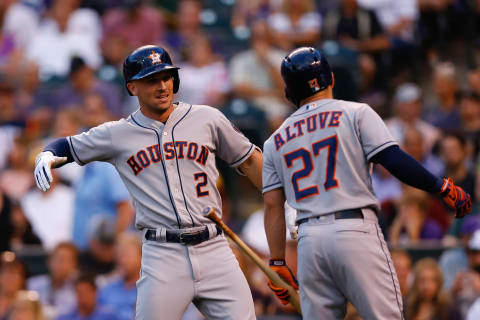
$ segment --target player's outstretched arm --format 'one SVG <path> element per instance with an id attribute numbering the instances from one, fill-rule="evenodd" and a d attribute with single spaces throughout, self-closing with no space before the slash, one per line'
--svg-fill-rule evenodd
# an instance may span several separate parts
<path id="1" fill-rule="evenodd" d="M 456 211 L 455 218 L 462 218 L 471 211 L 471 200 L 470 195 L 461 188 L 455 185 L 451 179 L 441 179 L 433 175 L 427 170 L 416 160 L 395 145 L 388 147 L 372 157 L 371 161 L 382 165 L 394 176 L 404 183 L 422 190 L 440 195 L 440 196 L 447 206 Z"/>
<path id="2" fill-rule="evenodd" d="M 243 162 L 239 167 L 241 173 L 245 174 L 250 181 L 258 188 L 256 189 L 262 190 L 262 168 L 263 158 L 262 153 L 258 150 L 254 150 L 250 157 Z"/>
<path id="3" fill-rule="evenodd" d="M 37 186 L 39 189 L 45 192 L 49 189 L 53 180 L 51 168 L 57 168 L 65 164 L 74 161 L 70 151 L 66 138 L 60 138 L 55 140 L 46 146 L 43 151 L 38 154 L 36 158 L 36 163 L 34 171 L 34 175 Z"/>

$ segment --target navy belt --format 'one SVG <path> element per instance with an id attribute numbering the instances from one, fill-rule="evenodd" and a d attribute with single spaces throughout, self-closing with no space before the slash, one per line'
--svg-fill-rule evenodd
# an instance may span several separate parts
<path id="1" fill-rule="evenodd" d="M 199 230 L 193 231 L 185 231 L 172 229 L 170 230 L 166 230 L 166 242 L 179 243 L 186 245 L 195 245 L 203 242 L 210 239 L 209 229 L 205 225 L 205 228 Z M 156 229 L 150 229 L 146 231 L 145 236 L 146 239 L 156 241 Z M 216 224 L 216 236 L 222 234 L 222 229 Z"/>
<path id="2" fill-rule="evenodd" d="M 343 219 L 361 219 L 364 217 L 360 208 L 356 208 L 358 209 L 353 209 L 345 210 L 333 213 L 336 220 Z M 314 217 L 304 218 L 297 221 L 296 224 L 299 225 L 308 221 L 311 219 L 317 219 L 321 216 L 318 216 Z"/>

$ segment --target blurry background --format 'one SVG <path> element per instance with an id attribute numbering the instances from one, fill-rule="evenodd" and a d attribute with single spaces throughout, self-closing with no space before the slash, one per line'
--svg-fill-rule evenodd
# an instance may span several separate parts
<path id="1" fill-rule="evenodd" d="M 480 0 L 265 0 L 0 0 L 0 319 L 70 319 L 79 314 L 98 319 L 133 319 L 136 294 L 135 286 L 140 266 L 141 242 L 133 227 L 134 212 L 129 197 L 117 173 L 109 164 L 93 163 L 83 167 L 72 163 L 54 172 L 56 182 L 46 194 L 34 188 L 33 173 L 34 157 L 46 143 L 57 137 L 76 134 L 106 121 L 127 116 L 138 107 L 135 97 L 128 97 L 121 74 L 121 63 L 131 50 L 141 45 L 156 44 L 166 47 L 180 68 L 181 84 L 177 99 L 190 103 L 211 105 L 218 108 L 257 145 L 262 146 L 265 139 L 295 108 L 285 100 L 279 69 L 282 58 L 293 48 L 309 44 L 325 51 L 335 74 L 335 98 L 367 102 L 384 118 L 392 133 L 405 150 L 437 176 L 449 176 L 476 199 L 480 200 L 480 188 L 476 188 L 479 169 L 480 132 Z M 480 319 L 480 208 L 475 200 L 472 214 L 457 222 L 437 198 L 402 185 L 380 167 L 375 167 L 373 180 L 376 193 L 382 204 L 380 223 L 391 249 L 404 300 L 406 319 Z M 264 233 L 261 195 L 244 179 L 219 161 L 222 176 L 218 183 L 224 202 L 224 218 L 262 257 L 269 257 Z M 298 319 L 291 309 L 282 307 L 270 293 L 264 275 L 234 248 L 252 289 L 259 319 Z M 296 271 L 296 243 L 289 240 L 287 257 L 289 265 Z M 184 319 L 202 319 L 193 307 L 187 311 Z M 352 308 L 346 318 L 360 319 Z"/>

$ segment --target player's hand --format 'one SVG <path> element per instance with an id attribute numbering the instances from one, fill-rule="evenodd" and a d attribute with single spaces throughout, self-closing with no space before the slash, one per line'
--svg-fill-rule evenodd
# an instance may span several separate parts
<path id="1" fill-rule="evenodd" d="M 67 157 L 59 157 L 55 156 L 51 151 L 45 151 L 47 152 L 42 152 L 37 156 L 36 160 L 36 164 L 34 172 L 36 183 L 38 188 L 44 192 L 50 189 L 51 183 L 53 180 L 51 169 L 53 167 L 59 166 L 67 161 Z"/>
<path id="2" fill-rule="evenodd" d="M 461 188 L 455 185 L 450 178 L 445 178 L 441 190 L 440 195 L 447 206 L 456 211 L 455 218 L 462 218 L 470 212 L 472 204 L 470 195 Z"/>
<path id="3" fill-rule="evenodd" d="M 285 260 L 270 260 L 269 265 L 272 270 L 273 270 L 284 280 L 296 290 L 299 289 L 297 280 L 291 271 L 286 264 Z M 273 284 L 269 278 L 268 283 L 269 287 L 280 300 L 283 305 L 287 305 L 289 302 L 290 295 L 287 289 L 282 287 L 279 287 Z"/>

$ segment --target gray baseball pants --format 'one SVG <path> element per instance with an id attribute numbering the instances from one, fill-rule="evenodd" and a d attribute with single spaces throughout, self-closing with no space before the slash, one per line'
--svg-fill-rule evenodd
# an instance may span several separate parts
<path id="1" fill-rule="evenodd" d="M 187 246 L 177 243 L 158 242 L 144 239 L 142 249 L 142 264 L 140 278 L 137 283 L 136 320 L 157 320 L 161 319 L 172 320 L 180 319 L 189 305 L 192 301 L 199 310 L 207 319 L 222 320 L 246 320 L 256 319 L 251 292 L 247 282 L 232 251 L 223 235 L 193 246 Z"/>
<path id="2" fill-rule="evenodd" d="M 298 253 L 298 275 L 303 319 L 320 319 L 324 320 L 337 319 L 344 319 L 346 312 L 346 304 L 347 300 L 351 302 L 364 320 L 390 320 L 403 319 L 403 305 L 398 281 L 386 243 L 379 227 L 375 212 L 370 209 L 362 209 L 364 219 L 342 219 L 336 220 L 333 214 L 323 216 L 311 219 L 299 226 Z"/>

